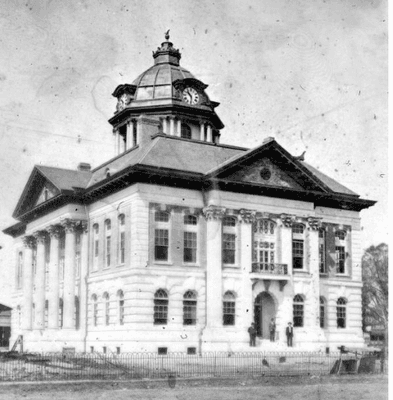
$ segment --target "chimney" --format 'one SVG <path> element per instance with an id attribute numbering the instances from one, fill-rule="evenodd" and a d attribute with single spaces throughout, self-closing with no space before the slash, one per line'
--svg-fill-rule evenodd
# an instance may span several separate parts
<path id="1" fill-rule="evenodd" d="M 79 171 L 91 171 L 91 165 L 88 163 L 87 163 L 82 162 L 78 164 L 77 169 Z"/>

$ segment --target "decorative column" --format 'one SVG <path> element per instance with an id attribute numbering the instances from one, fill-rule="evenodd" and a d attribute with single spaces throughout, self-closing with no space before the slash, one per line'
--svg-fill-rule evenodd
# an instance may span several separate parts
<path id="1" fill-rule="evenodd" d="M 205 124 L 204 122 L 200 122 L 200 140 L 203 141 L 205 140 Z"/>
<path id="2" fill-rule="evenodd" d="M 177 131 L 176 136 L 181 137 L 181 121 L 179 118 L 177 121 Z"/>
<path id="3" fill-rule="evenodd" d="M 133 124 L 130 120 L 128 123 L 127 121 L 126 138 L 126 150 L 130 149 L 133 145 L 132 141 L 133 141 L 132 135 L 133 131 Z"/>
<path id="4" fill-rule="evenodd" d="M 77 221 L 66 219 L 61 223 L 65 230 L 65 254 L 64 277 L 63 313 L 63 329 L 74 329 L 75 293 L 75 266 L 76 262 L 75 255 L 75 232 L 77 225 Z"/>
<path id="5" fill-rule="evenodd" d="M 23 285 L 23 305 L 22 312 L 23 320 L 22 325 L 23 329 L 28 330 L 32 330 L 32 315 L 33 293 L 33 248 L 35 245 L 35 241 L 34 237 L 30 236 L 26 236 L 22 239 L 25 247 L 24 254 L 24 262 Z"/>
<path id="6" fill-rule="evenodd" d="M 172 116 L 170 119 L 170 135 L 172 135 L 173 137 L 174 133 L 174 119 Z"/>
<path id="7" fill-rule="evenodd" d="M 320 293 L 319 270 L 319 237 L 320 219 L 313 217 L 309 217 L 307 220 L 307 235 L 308 239 L 305 244 L 308 248 L 308 267 L 311 278 L 310 287 L 310 294 L 311 294 L 309 303 L 310 307 L 309 318 L 309 324 L 311 328 L 320 330 Z"/>
<path id="8" fill-rule="evenodd" d="M 212 129 L 210 124 L 208 124 L 207 127 L 207 142 L 212 142 Z"/>
<path id="9" fill-rule="evenodd" d="M 242 309 L 241 313 L 244 333 L 246 332 L 246 328 L 250 326 L 253 321 L 253 314 L 252 283 L 250 278 L 250 274 L 252 265 L 252 224 L 255 220 L 256 211 L 241 209 L 239 214 L 241 246 L 240 247 L 240 265 L 242 273 Z"/>
<path id="10" fill-rule="evenodd" d="M 58 325 L 59 319 L 58 315 L 59 311 L 59 239 L 61 231 L 61 227 L 58 225 L 54 225 L 47 228 L 50 236 L 50 252 L 49 275 L 49 283 L 48 306 L 48 329 L 58 329 Z"/>
<path id="11" fill-rule="evenodd" d="M 39 231 L 34 234 L 37 245 L 37 261 L 35 281 L 35 288 L 36 288 L 34 296 L 35 312 L 34 329 L 44 329 L 45 323 L 45 261 L 45 240 L 48 234 L 44 231 Z"/>
<path id="12" fill-rule="evenodd" d="M 87 221 L 82 221 L 81 225 L 82 229 L 81 244 L 81 260 L 80 283 L 80 296 L 79 300 L 80 308 L 80 321 L 79 325 L 80 329 L 84 331 L 86 327 L 86 323 L 87 301 L 87 286 L 88 264 L 88 226 Z"/>
<path id="13" fill-rule="evenodd" d="M 116 157 L 119 153 L 118 148 L 118 142 L 117 138 L 118 134 L 118 130 L 117 129 L 113 129 L 113 137 L 114 149 L 115 155 Z"/>
<path id="14" fill-rule="evenodd" d="M 206 275 L 206 302 L 207 306 L 206 315 L 206 324 L 208 328 L 217 328 L 222 327 L 222 241 L 222 219 L 225 213 L 226 208 L 211 205 L 204 208 L 203 212 L 207 221 L 207 243 L 206 247 L 207 251 Z"/>
<path id="15" fill-rule="evenodd" d="M 163 131 L 164 134 L 168 134 L 167 118 L 165 116 L 162 121 L 162 125 Z"/>

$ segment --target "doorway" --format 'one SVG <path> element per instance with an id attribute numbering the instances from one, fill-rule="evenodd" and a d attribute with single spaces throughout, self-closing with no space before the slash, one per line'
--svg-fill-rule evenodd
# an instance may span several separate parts
<path id="1" fill-rule="evenodd" d="M 272 296 L 267 292 L 262 292 L 255 298 L 254 309 L 254 321 L 258 336 L 264 339 L 269 339 L 269 325 L 271 318 L 275 318 L 276 311 L 275 308 L 275 304 Z"/>

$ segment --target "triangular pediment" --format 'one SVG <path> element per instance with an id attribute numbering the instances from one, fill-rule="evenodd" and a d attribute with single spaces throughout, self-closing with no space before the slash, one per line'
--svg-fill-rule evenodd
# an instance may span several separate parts
<path id="1" fill-rule="evenodd" d="M 15 209 L 13 216 L 16 218 L 32 210 L 38 206 L 42 204 L 61 193 L 61 190 L 54 185 L 37 167 L 35 167 L 26 185 Z"/>
<path id="2" fill-rule="evenodd" d="M 306 168 L 298 158 L 291 155 L 274 140 L 271 140 L 256 148 L 248 151 L 224 163 L 208 173 L 207 177 L 224 181 L 247 184 L 254 184 L 277 188 L 332 193 L 331 189 L 314 174 L 310 170 Z"/>

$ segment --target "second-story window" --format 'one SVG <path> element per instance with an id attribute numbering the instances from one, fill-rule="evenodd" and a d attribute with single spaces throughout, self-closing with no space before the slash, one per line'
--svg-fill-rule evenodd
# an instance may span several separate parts
<path id="1" fill-rule="evenodd" d="M 118 256 L 118 260 L 119 264 L 124 264 L 125 262 L 125 215 L 121 214 L 118 218 L 119 233 L 118 246 L 119 252 Z"/>
<path id="2" fill-rule="evenodd" d="M 183 261 L 186 263 L 197 263 L 197 236 L 198 220 L 196 216 L 192 215 L 184 215 L 184 240 Z"/>
<path id="3" fill-rule="evenodd" d="M 154 215 L 155 222 L 154 241 L 154 259 L 157 261 L 169 261 L 169 240 L 170 218 L 170 213 L 163 211 L 156 211 Z"/>
<path id="4" fill-rule="evenodd" d="M 299 270 L 304 268 L 304 225 L 300 224 L 294 224 L 292 227 L 292 249 L 293 269 Z"/>
<path id="5" fill-rule="evenodd" d="M 273 270 L 276 262 L 275 246 L 276 236 L 276 225 L 273 221 L 266 219 L 260 219 L 254 223 L 253 229 L 254 233 L 253 254 L 253 263 L 259 263 L 257 265 L 256 269 L 254 264 L 253 271 Z"/>
<path id="6" fill-rule="evenodd" d="M 106 327 L 107 326 L 110 324 L 110 298 L 108 293 L 106 291 L 103 295 L 104 303 L 104 310 L 105 316 L 104 314 L 105 319 L 104 319 Z"/>
<path id="7" fill-rule="evenodd" d="M 327 271 L 326 264 L 326 231 L 322 228 L 320 228 L 319 231 L 319 272 L 324 275 Z"/>
<path id="8" fill-rule="evenodd" d="M 105 265 L 106 267 L 110 267 L 111 263 L 111 222 L 108 218 L 106 221 L 105 219 Z"/>
<path id="9" fill-rule="evenodd" d="M 336 272 L 339 274 L 345 274 L 346 272 L 345 263 L 346 265 L 346 235 L 347 235 L 346 231 L 342 230 L 337 230 L 335 233 L 335 262 Z"/>
<path id="10" fill-rule="evenodd" d="M 237 223 L 236 218 L 231 216 L 223 217 L 222 225 L 223 229 L 222 238 L 222 260 L 223 264 L 232 265 L 236 265 L 236 231 Z"/>
<path id="11" fill-rule="evenodd" d="M 93 257 L 94 255 L 93 262 L 93 270 L 97 270 L 98 269 L 99 251 L 99 226 L 96 222 L 93 226 Z"/>

